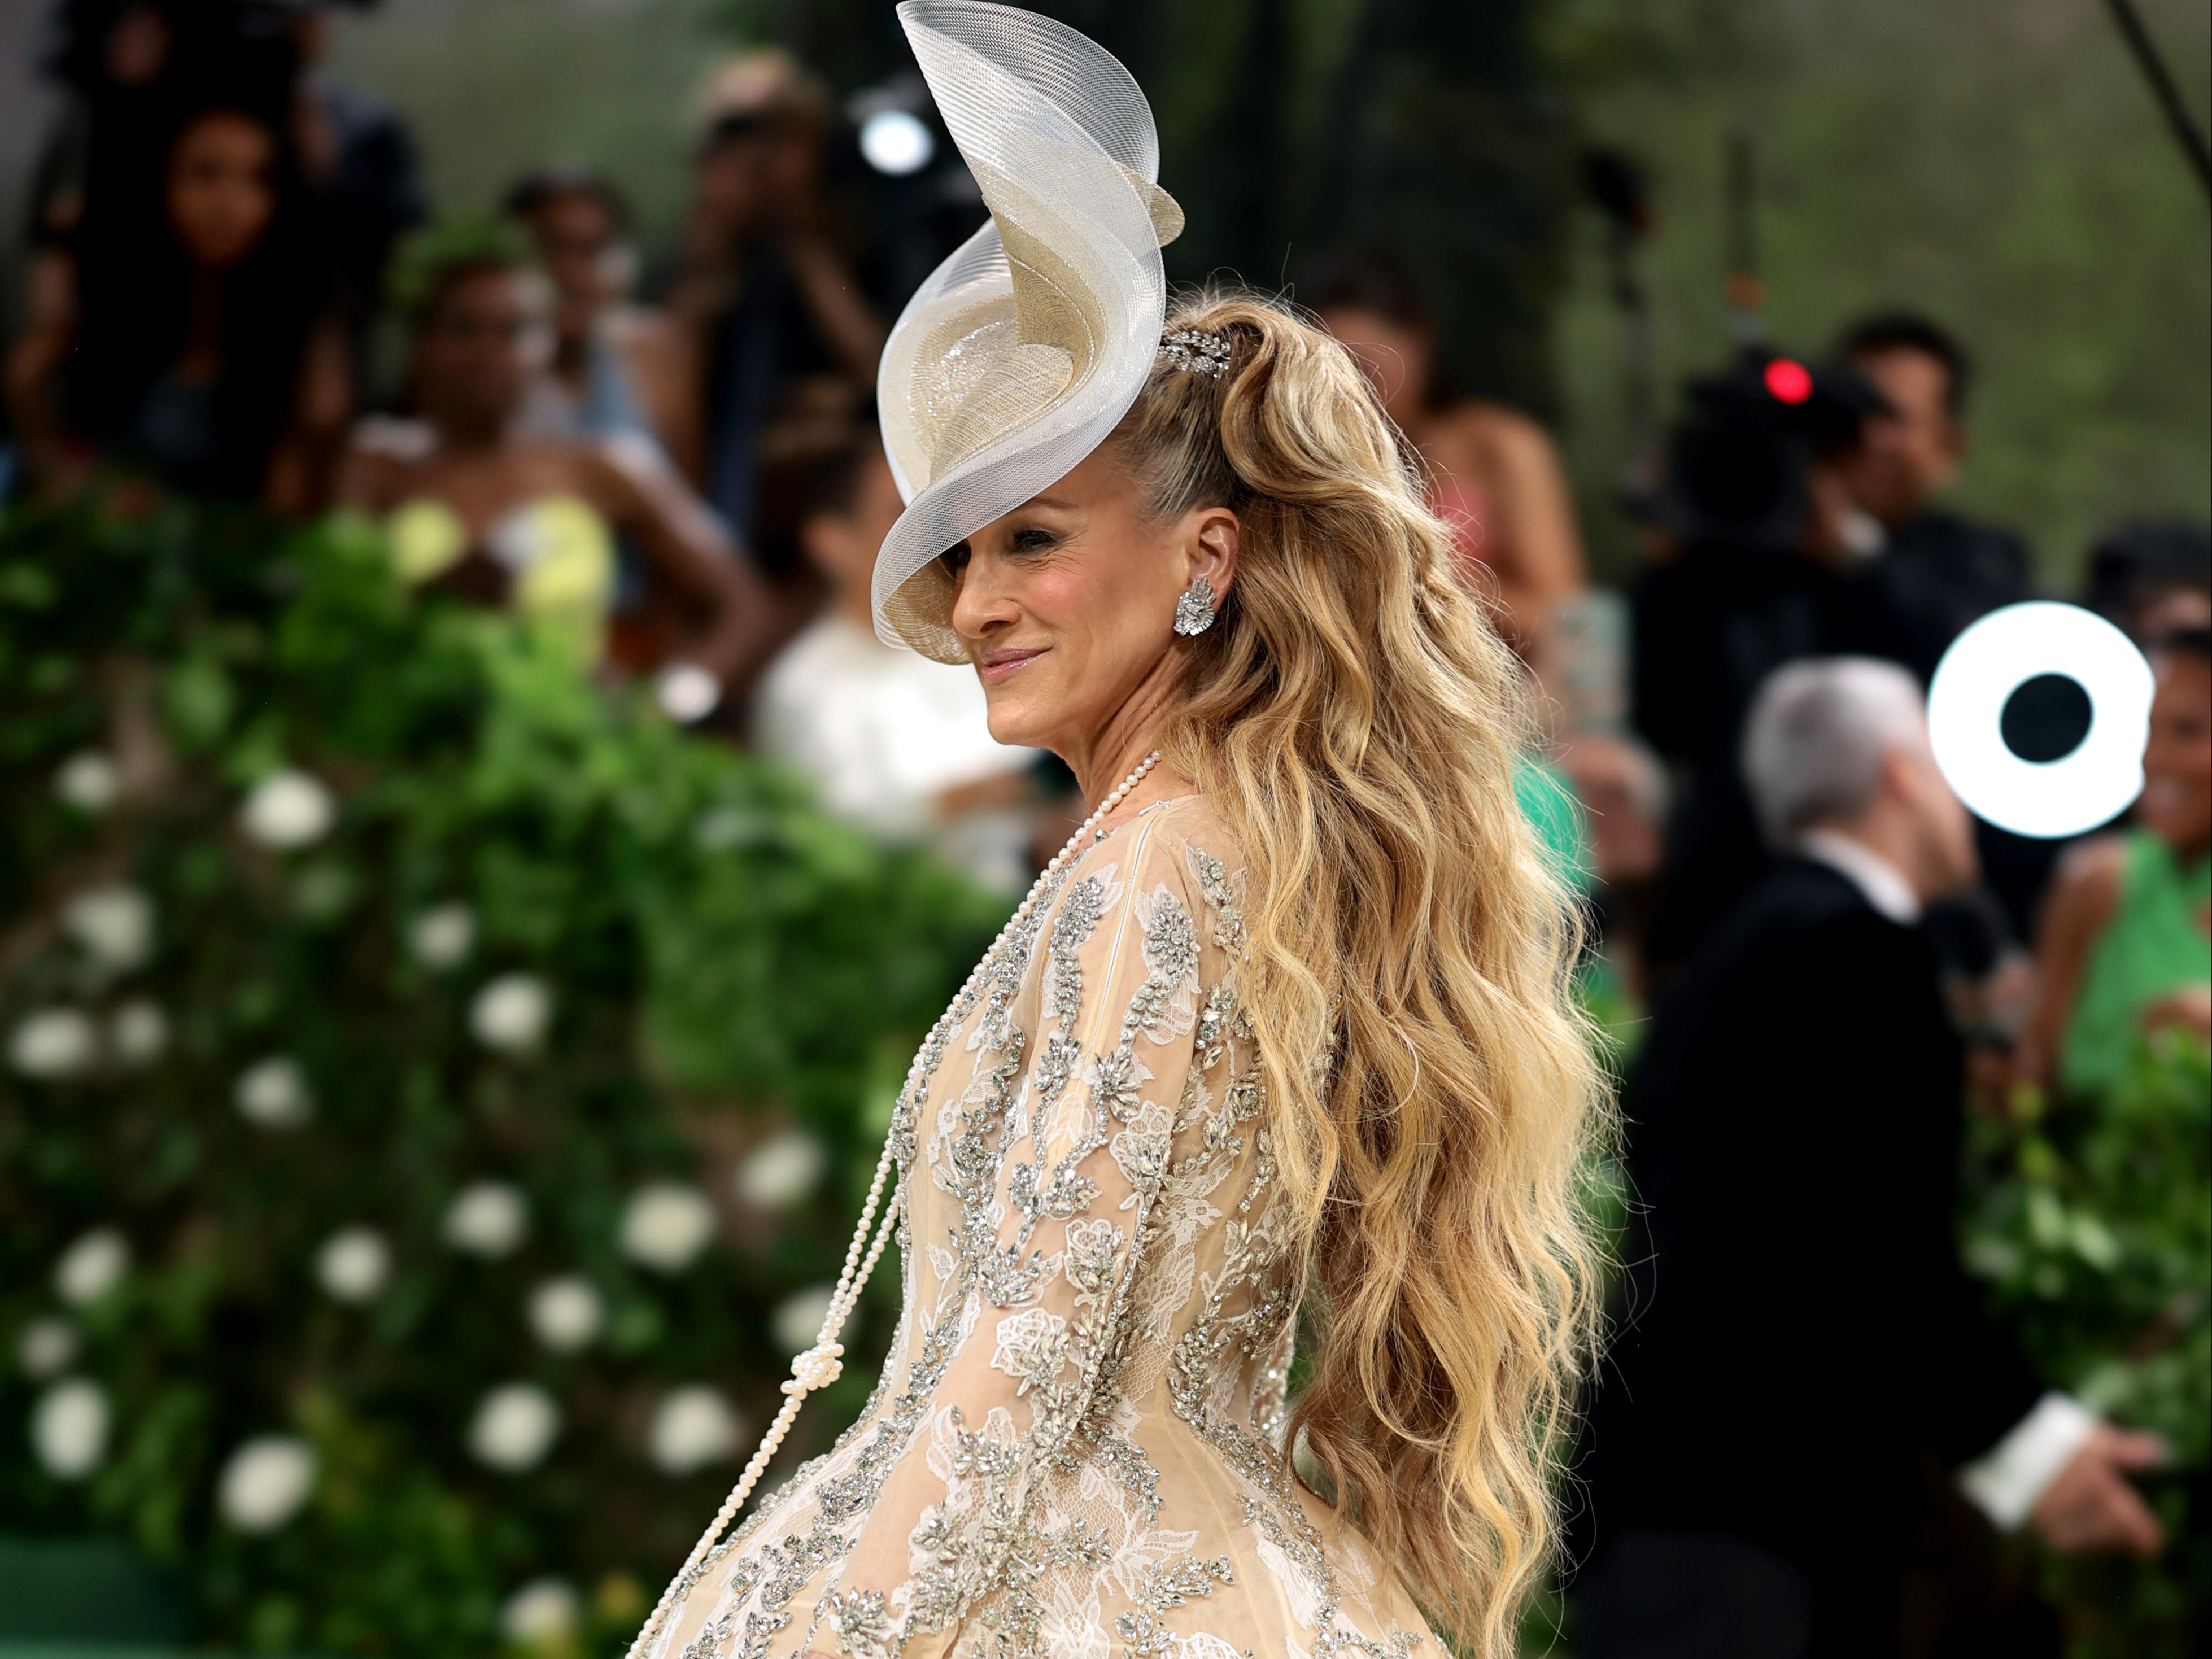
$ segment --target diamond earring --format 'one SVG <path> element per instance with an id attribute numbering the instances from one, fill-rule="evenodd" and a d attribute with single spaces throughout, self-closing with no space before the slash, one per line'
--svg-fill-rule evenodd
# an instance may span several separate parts
<path id="1" fill-rule="evenodd" d="M 1174 633 L 1186 636 L 1195 636 L 1209 629 L 1216 619 L 1216 596 L 1209 580 L 1202 574 L 1194 576 L 1189 586 L 1177 600 L 1174 623 Z"/>

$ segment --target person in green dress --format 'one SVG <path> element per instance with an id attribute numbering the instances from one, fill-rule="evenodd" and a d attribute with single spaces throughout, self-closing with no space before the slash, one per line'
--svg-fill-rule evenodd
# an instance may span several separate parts
<path id="1" fill-rule="evenodd" d="M 2039 1000 L 2020 1051 L 2023 1079 L 2079 1095 L 2100 1092 L 2118 1080 L 2137 1042 L 2147 1031 L 2177 1025 L 2212 1041 L 2212 631 L 2193 628 L 2172 634 L 2151 653 L 2157 681 L 2135 824 L 2121 833 L 2086 842 L 2064 860 L 2046 905 L 2038 946 Z"/>

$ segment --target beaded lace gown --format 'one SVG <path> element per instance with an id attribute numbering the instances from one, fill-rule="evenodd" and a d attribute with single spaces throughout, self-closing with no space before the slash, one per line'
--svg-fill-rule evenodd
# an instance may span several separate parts
<path id="1" fill-rule="evenodd" d="M 811 1651 L 881 1659 L 1395 1659 L 1441 1651 L 1395 1574 L 1285 1472 L 1279 1448 L 1295 1303 L 1292 1223 L 1278 1193 L 1250 1034 L 1237 1003 L 1243 876 L 1234 843 L 1200 796 L 1158 802 L 1097 839 L 1066 867 L 996 958 L 932 1030 L 892 1125 L 902 1199 L 902 1317 L 879 1384 L 860 1418 L 829 1453 L 807 1463 L 692 1575 L 653 1644 L 651 1659 L 784 1659 Z"/>

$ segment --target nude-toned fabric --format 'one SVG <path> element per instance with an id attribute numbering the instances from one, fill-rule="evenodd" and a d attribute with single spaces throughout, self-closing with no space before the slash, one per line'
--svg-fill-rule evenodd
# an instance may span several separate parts
<path id="1" fill-rule="evenodd" d="M 1285 1473 L 1279 1449 L 1284 1382 L 1297 1294 L 1288 1267 L 1297 1239 L 1274 1179 L 1251 1039 L 1236 1000 L 1243 880 L 1237 849 L 1200 797 L 1152 806 L 1085 848 L 925 1043 L 921 1082 L 899 1098 L 892 1131 L 900 1161 L 904 1313 L 880 1382 L 864 1415 L 829 1454 L 807 1464 L 695 1576 L 652 1651 L 655 1659 L 781 1659 L 811 1651 L 905 1659 L 1345 1659 L 1443 1653 L 1395 1577 Z"/>

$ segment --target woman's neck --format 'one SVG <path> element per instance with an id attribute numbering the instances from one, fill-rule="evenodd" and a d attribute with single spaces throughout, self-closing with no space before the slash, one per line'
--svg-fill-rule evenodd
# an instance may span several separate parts
<path id="1" fill-rule="evenodd" d="M 1094 808 L 1158 747 L 1174 700 L 1177 674 L 1165 661 L 1130 694 L 1097 732 L 1060 755 L 1074 774 L 1087 808 Z M 1129 800 L 1155 799 L 1161 792 L 1155 787 L 1160 775 L 1157 768 Z"/>

